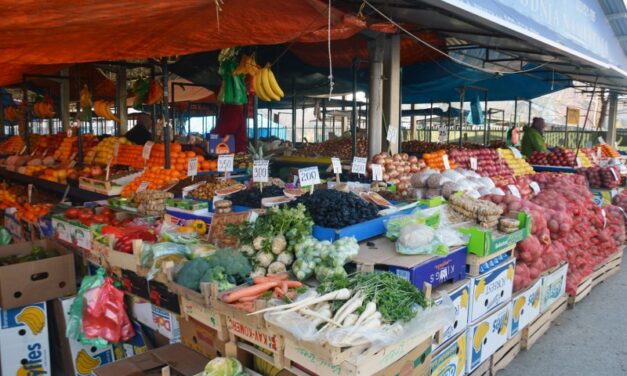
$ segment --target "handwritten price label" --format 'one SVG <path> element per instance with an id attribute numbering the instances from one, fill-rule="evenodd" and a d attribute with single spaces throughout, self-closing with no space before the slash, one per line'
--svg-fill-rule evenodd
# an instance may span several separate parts
<path id="1" fill-rule="evenodd" d="M 451 169 L 449 160 L 448 155 L 447 156 L 446 154 L 442 156 L 442 159 L 445 170 Z"/>
<path id="2" fill-rule="evenodd" d="M 341 162 L 339 158 L 333 157 L 332 159 L 331 157 L 333 172 L 335 174 L 341 174 L 342 172 L 342 167 Z"/>
<path id="3" fill-rule="evenodd" d="M 188 159 L 187 168 L 187 176 L 195 176 L 197 175 L 198 167 L 198 161 L 197 157 L 193 157 L 193 158 Z"/>
<path id="4" fill-rule="evenodd" d="M 378 164 L 372 164 L 372 177 L 373 181 L 383 181 L 383 175 L 382 166 Z"/>
<path id="5" fill-rule="evenodd" d="M 154 142 L 150 141 L 147 141 L 144 145 L 142 152 L 142 157 L 144 160 L 148 160 L 150 157 L 151 152 L 153 145 L 154 147 Z"/>
<path id="6" fill-rule="evenodd" d="M 140 192 L 144 191 L 148 188 L 149 184 L 150 183 L 146 181 L 142 181 L 138 187 L 136 191 L 136 192 Z"/>
<path id="7" fill-rule="evenodd" d="M 508 185 L 508 188 L 512 195 L 518 198 L 521 198 L 521 196 L 520 192 L 516 186 L 514 185 Z"/>
<path id="8" fill-rule="evenodd" d="M 578 167 L 582 167 L 582 163 L 580 157 L 577 157 L 576 160 L 576 166 Z"/>
<path id="9" fill-rule="evenodd" d="M 266 183 L 269 181 L 269 160 L 253 160 L 253 168 L 252 172 L 253 172 L 252 176 L 253 182 Z"/>
<path id="10" fill-rule="evenodd" d="M 320 178 L 318 168 L 314 166 L 314 167 L 303 168 L 298 170 L 298 175 L 301 187 L 310 186 L 320 184 Z"/>
<path id="11" fill-rule="evenodd" d="M 612 167 L 610 167 L 610 170 L 614 178 L 614 180 L 618 181 L 620 180 L 614 168 Z"/>
<path id="12" fill-rule="evenodd" d="M 366 171 L 366 169 L 367 159 L 362 157 L 355 157 L 353 158 L 352 169 L 352 173 L 360 174 L 365 175 Z"/>
<path id="13" fill-rule="evenodd" d="M 476 157 L 471 157 L 470 160 L 470 168 L 473 170 L 477 170 L 478 166 L 478 162 Z"/>
<path id="14" fill-rule="evenodd" d="M 231 172 L 233 171 L 234 159 L 234 155 L 232 154 L 223 154 L 218 156 L 218 172 Z"/>
<path id="15" fill-rule="evenodd" d="M 539 184 L 536 182 L 531 182 L 529 185 L 530 187 L 533 191 L 536 196 L 541 190 Z"/>
<path id="16" fill-rule="evenodd" d="M 387 135 L 386 139 L 391 143 L 396 143 L 398 139 L 398 127 L 394 126 L 390 126 L 388 129 Z"/>
<path id="17" fill-rule="evenodd" d="M 120 144 L 119 141 L 117 141 L 114 143 L 113 150 L 113 157 L 117 159 L 119 152 L 119 148 Z"/>
<path id="18" fill-rule="evenodd" d="M 511 146 L 512 147 L 509 147 L 513 154 L 516 159 L 518 159 L 522 158 L 522 155 L 520 151 L 515 147 Z"/>

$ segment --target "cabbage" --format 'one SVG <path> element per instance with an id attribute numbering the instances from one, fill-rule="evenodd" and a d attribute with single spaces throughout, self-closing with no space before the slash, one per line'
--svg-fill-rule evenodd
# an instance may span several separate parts
<path id="1" fill-rule="evenodd" d="M 245 376 L 246 374 L 238 360 L 231 358 L 225 358 L 219 357 L 210 361 L 206 366 L 201 376 Z"/>

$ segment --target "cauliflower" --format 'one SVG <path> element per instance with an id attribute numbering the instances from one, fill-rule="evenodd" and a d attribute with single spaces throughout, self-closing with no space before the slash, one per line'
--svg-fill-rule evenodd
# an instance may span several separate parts
<path id="1" fill-rule="evenodd" d="M 239 250 L 247 256 L 250 257 L 254 256 L 255 252 L 255 249 L 250 245 L 242 245 Z"/>
<path id="2" fill-rule="evenodd" d="M 303 259 L 299 259 L 294 262 L 292 266 L 292 270 L 299 281 L 300 280 L 304 280 L 308 278 L 313 275 L 315 264 L 309 262 Z"/>
<path id="3" fill-rule="evenodd" d="M 286 265 L 280 262 L 276 261 L 272 263 L 271 263 L 268 268 L 268 273 L 272 274 L 276 274 L 285 273 L 286 271 Z"/>
<path id="4" fill-rule="evenodd" d="M 286 265 L 287 266 L 292 264 L 294 260 L 294 255 L 288 252 L 284 252 L 279 255 L 278 254 L 277 261 L 278 261 Z"/>
<path id="5" fill-rule="evenodd" d="M 253 241 L 253 245 L 254 249 L 258 251 L 263 249 L 264 241 L 267 240 L 263 237 L 259 236 L 260 237 L 256 237 Z"/>
<path id="6" fill-rule="evenodd" d="M 260 252 L 255 255 L 255 260 L 260 266 L 264 267 L 268 267 L 274 260 L 274 256 L 272 253 L 268 252 Z"/>
<path id="7" fill-rule="evenodd" d="M 287 242 L 285 237 L 281 234 L 275 236 L 272 240 L 271 245 L 271 251 L 276 255 L 277 255 L 283 252 L 287 247 Z"/>
<path id="8" fill-rule="evenodd" d="M 256 266 L 252 272 L 251 271 L 250 277 L 254 278 L 255 277 L 260 276 L 264 276 L 268 273 L 267 272 L 265 268 L 261 266 Z"/>

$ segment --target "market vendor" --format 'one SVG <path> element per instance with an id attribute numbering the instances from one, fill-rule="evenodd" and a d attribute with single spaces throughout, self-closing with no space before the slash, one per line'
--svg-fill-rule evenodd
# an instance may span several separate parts
<path id="1" fill-rule="evenodd" d="M 236 152 L 243 152 L 247 150 L 248 141 L 247 138 L 247 134 L 246 119 L 245 119 L 242 105 L 238 105 L 222 104 L 220 108 L 220 113 L 215 128 L 210 132 L 213 134 L 217 134 L 221 136 L 225 136 L 232 135 L 235 140 L 235 146 Z"/>
<path id="2" fill-rule="evenodd" d="M 543 131 L 545 127 L 545 122 L 543 118 L 539 117 L 534 117 L 531 125 L 524 128 L 524 132 L 521 143 L 521 153 L 529 158 L 534 151 L 547 152 L 547 148 L 544 140 Z"/>

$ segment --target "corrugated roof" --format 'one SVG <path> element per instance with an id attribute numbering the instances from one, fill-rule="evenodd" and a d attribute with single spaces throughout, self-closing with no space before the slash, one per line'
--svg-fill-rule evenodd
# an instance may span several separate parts
<path id="1" fill-rule="evenodd" d="M 624 52 L 627 53 L 627 0 L 600 0 L 600 4 L 604 11 L 608 21 L 613 29 L 619 41 Z"/>

